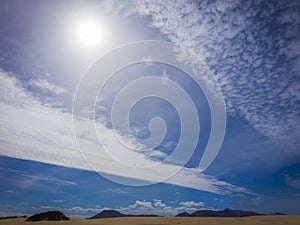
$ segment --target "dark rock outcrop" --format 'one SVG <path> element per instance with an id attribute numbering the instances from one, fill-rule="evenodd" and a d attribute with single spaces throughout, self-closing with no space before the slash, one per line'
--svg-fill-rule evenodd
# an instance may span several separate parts
<path id="1" fill-rule="evenodd" d="M 103 211 L 97 214 L 96 215 L 89 218 L 87 219 L 93 219 L 106 218 L 123 217 L 158 217 L 158 215 L 131 215 L 123 214 L 115 210 L 103 210 Z"/>
<path id="2" fill-rule="evenodd" d="M 25 216 L 10 216 L 4 217 L 0 217 L 0 220 L 5 219 L 10 219 L 23 218 L 27 218 L 27 216 L 23 215 Z"/>
<path id="3" fill-rule="evenodd" d="M 29 217 L 26 221 L 56 221 L 65 220 L 69 220 L 69 218 L 65 216 L 62 212 L 58 211 L 50 211 L 46 212 L 37 214 L 34 215 Z"/>
<path id="4" fill-rule="evenodd" d="M 179 214 L 175 216 L 178 217 L 189 217 L 192 215 L 186 212 L 181 212 L 183 213 L 179 213 Z"/>
<path id="5" fill-rule="evenodd" d="M 89 218 L 90 219 L 106 218 L 121 217 L 125 217 L 126 215 L 119 212 L 115 210 L 103 210 L 103 211 Z"/>
<path id="6" fill-rule="evenodd" d="M 222 211 L 206 210 L 199 210 L 191 214 L 186 213 L 182 213 L 177 215 L 179 217 L 241 217 L 252 216 L 256 216 L 261 215 L 261 214 L 251 211 L 236 210 L 226 209 Z"/>

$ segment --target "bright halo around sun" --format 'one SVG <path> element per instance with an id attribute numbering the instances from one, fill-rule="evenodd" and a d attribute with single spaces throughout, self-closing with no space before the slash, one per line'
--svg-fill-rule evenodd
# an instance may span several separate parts
<path id="1" fill-rule="evenodd" d="M 79 22 L 77 29 L 77 35 L 80 43 L 85 46 L 90 47 L 98 45 L 101 41 L 103 37 L 103 34 L 101 30 L 100 24 L 94 21 L 87 20 L 85 21 Z"/>

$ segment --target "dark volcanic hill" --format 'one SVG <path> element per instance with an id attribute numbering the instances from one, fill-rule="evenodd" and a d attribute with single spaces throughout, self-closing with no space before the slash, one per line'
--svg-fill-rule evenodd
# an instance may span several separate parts
<path id="1" fill-rule="evenodd" d="M 241 217 L 254 216 L 263 215 L 252 211 L 235 210 L 227 209 L 226 209 L 222 211 L 206 210 L 199 210 L 191 214 L 187 213 L 188 212 L 183 212 L 175 216 L 178 217 Z M 121 213 L 115 210 L 104 210 L 93 217 L 87 218 L 90 219 L 108 218 L 121 217 L 157 217 L 157 215 L 130 215 Z"/>
<path id="2" fill-rule="evenodd" d="M 34 215 L 29 217 L 26 221 L 56 221 L 65 220 L 69 220 L 69 218 L 65 216 L 62 212 L 58 211 L 50 211 L 46 212 L 37 214 Z"/>
<path id="3" fill-rule="evenodd" d="M 131 215 L 123 214 L 115 210 L 103 210 L 103 211 L 97 214 L 96 215 L 89 218 L 87 219 L 93 219 L 106 218 L 123 217 L 157 217 L 157 215 Z"/>
<path id="4" fill-rule="evenodd" d="M 251 211 L 234 210 L 228 209 L 226 209 L 222 211 L 206 210 L 200 210 L 195 212 L 191 214 L 185 213 L 181 213 L 176 216 L 178 217 L 188 217 L 186 216 L 193 217 L 239 217 L 254 216 L 261 215 L 261 214 Z"/>
<path id="5" fill-rule="evenodd" d="M 192 215 L 186 212 L 181 212 L 183 213 L 179 213 L 179 214 L 175 216 L 178 217 L 189 217 Z"/>
<path id="6" fill-rule="evenodd" d="M 119 212 L 115 210 L 103 210 L 103 211 L 89 218 L 90 219 L 105 218 L 121 217 L 125 217 L 126 215 Z"/>

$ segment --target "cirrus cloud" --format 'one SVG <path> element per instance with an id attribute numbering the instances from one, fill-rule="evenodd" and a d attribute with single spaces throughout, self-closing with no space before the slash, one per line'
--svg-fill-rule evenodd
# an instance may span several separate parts
<path id="1" fill-rule="evenodd" d="M 242 117 L 266 136 L 284 145 L 286 151 L 292 154 L 299 154 L 300 106 L 300 65 L 300 25 L 299 1 L 245 1 L 237 0 L 215 1 L 204 1 L 176 0 L 172 1 L 132 0 L 141 16 L 150 16 L 152 20 L 152 25 L 158 28 L 173 42 L 194 52 L 206 62 L 214 73 L 226 99 L 227 110 L 233 115 Z M 193 58 L 178 55 L 188 62 L 192 62 Z M 209 84 L 209 77 L 201 75 L 204 80 Z"/>

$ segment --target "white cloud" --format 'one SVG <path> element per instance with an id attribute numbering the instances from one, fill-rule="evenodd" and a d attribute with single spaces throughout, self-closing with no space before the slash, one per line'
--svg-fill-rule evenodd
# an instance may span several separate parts
<path id="1" fill-rule="evenodd" d="M 163 200 L 155 199 L 154 202 L 154 206 L 157 207 L 166 207 L 166 204 L 161 201 Z"/>
<path id="2" fill-rule="evenodd" d="M 74 216 L 74 217 L 78 216 L 81 217 L 92 216 L 102 211 L 102 210 L 111 209 L 106 207 L 102 208 L 95 207 L 95 208 L 90 207 L 86 208 L 78 206 L 74 206 L 76 207 L 66 208 L 62 209 L 62 210 L 66 215 L 70 216 Z"/>
<path id="3" fill-rule="evenodd" d="M 49 82 L 47 79 L 37 78 L 38 79 L 33 79 L 28 82 L 28 85 L 39 89 L 44 92 L 48 91 L 58 95 L 66 94 L 69 93 L 66 89 L 57 85 L 55 85 Z"/>
<path id="4" fill-rule="evenodd" d="M 61 203 L 65 202 L 65 200 L 59 199 L 57 200 L 51 200 L 51 202 L 57 203 Z"/>
<path id="5" fill-rule="evenodd" d="M 57 178 L 53 177 L 48 177 L 32 175 L 26 174 L 22 174 L 22 176 L 24 176 L 28 178 L 32 179 L 32 181 L 37 181 L 50 183 L 54 183 L 60 185 L 69 185 L 75 186 L 79 185 L 75 182 L 70 181 Z"/>
<path id="6" fill-rule="evenodd" d="M 162 145 L 163 148 L 168 149 L 172 149 L 177 145 L 175 143 L 171 141 L 168 141 Z"/>
<path id="7" fill-rule="evenodd" d="M 159 199 L 154 199 L 153 202 L 142 200 L 144 201 L 141 201 L 137 200 L 134 204 L 118 209 L 116 209 L 126 214 L 145 214 L 166 215 L 176 215 L 182 212 L 187 212 L 192 213 L 198 210 L 205 209 L 204 204 L 204 202 L 196 202 L 192 201 L 180 202 L 175 205 L 175 204 L 170 205 L 166 203 Z"/>
<path id="8" fill-rule="evenodd" d="M 50 210 L 54 207 L 51 206 L 48 206 L 44 205 L 46 206 L 42 205 L 40 206 L 39 207 L 43 210 Z"/>
<path id="9" fill-rule="evenodd" d="M 300 189 L 300 177 L 298 173 L 297 176 L 292 176 L 288 173 L 285 171 L 286 172 L 282 173 L 283 179 L 286 185 L 287 185 L 294 188 Z"/>
<path id="10" fill-rule="evenodd" d="M 157 211 L 152 204 L 152 202 L 146 201 L 145 200 L 141 201 L 138 200 L 134 202 L 136 203 L 130 205 L 126 207 L 123 207 L 119 209 L 116 209 L 125 214 L 130 214 L 134 215 L 141 214 L 153 214 L 157 212 Z"/>
<path id="11" fill-rule="evenodd" d="M 267 4 L 263 1 L 247 2 L 239 0 L 233 1 L 196 1 L 182 0 L 166 1 L 140 0 L 132 0 L 141 15 L 152 16 L 152 25 L 158 28 L 174 43 L 187 48 L 191 50 L 205 60 L 212 69 L 221 87 L 226 100 L 227 111 L 236 116 L 241 116 L 252 124 L 254 128 L 273 140 L 281 142 L 291 154 L 298 153 L 300 144 L 299 140 L 299 110 L 300 90 L 299 75 L 300 71 L 299 54 L 299 27 L 295 28 L 295 24 L 299 23 L 299 12 L 292 1 Z M 194 60 L 188 56 L 179 55 L 178 56 L 193 64 Z M 204 74 L 202 78 L 210 86 L 210 79 Z M 278 31 L 271 24 L 277 24 Z M 274 11 L 281 12 L 275 15 Z"/>
<path id="12" fill-rule="evenodd" d="M 153 159 L 153 160 L 157 159 L 161 160 L 167 158 L 168 155 L 165 153 L 161 151 L 157 150 L 153 150 L 149 152 L 146 154 L 146 157 L 150 158 L 148 159 Z"/>
<path id="13" fill-rule="evenodd" d="M 191 201 L 188 201 L 184 202 L 179 202 L 179 205 L 190 208 L 191 207 L 200 207 L 204 206 L 204 202 L 197 202 Z"/>
<path id="14" fill-rule="evenodd" d="M 72 128 L 72 119 L 69 113 L 63 112 L 58 109 L 44 106 L 30 94 L 27 90 L 23 88 L 20 81 L 2 71 L 0 74 L 0 85 L 1 89 L 0 104 L 1 115 L 0 120 L 0 155 L 16 158 L 38 161 L 45 163 L 69 167 L 87 170 L 92 170 L 90 166 L 85 162 L 77 148 Z M 163 164 L 161 168 L 128 167 L 125 171 L 116 163 L 112 163 L 112 161 L 104 150 L 99 149 L 99 143 L 94 143 L 93 135 L 86 125 L 87 119 L 81 119 L 77 122 L 80 122 L 83 128 L 88 128 L 77 137 L 86 143 L 87 148 L 82 150 L 88 162 L 92 163 L 97 171 L 108 174 L 140 180 L 153 181 L 157 180 L 157 176 L 163 176 L 173 169 L 180 169 L 176 165 L 168 164 Z M 230 194 L 242 192 L 248 194 L 255 194 L 248 190 L 219 180 L 211 176 L 207 176 L 197 169 L 188 168 L 184 168 L 173 177 L 164 182 L 167 183 L 209 192 L 221 194 Z M 103 138 L 111 145 L 109 149 L 116 149 L 116 142 L 114 134 L 112 130 L 99 123 L 97 125 Z M 121 157 L 125 160 L 132 156 L 137 162 L 143 165 L 152 164 L 156 162 L 138 153 L 132 153 L 132 155 L 125 155 Z M 51 178 L 44 178 L 43 181 L 55 182 L 61 184 L 76 185 L 75 183 Z M 26 174 L 33 179 L 42 180 L 40 176 Z M 134 140 L 130 140 L 134 145 Z"/>
<path id="15" fill-rule="evenodd" d="M 128 192 L 123 190 L 119 188 L 113 188 L 115 189 L 110 189 L 111 192 L 125 195 L 129 193 Z"/>
<path id="16" fill-rule="evenodd" d="M 134 204 L 129 206 L 129 208 L 133 209 L 146 210 L 151 210 L 153 209 L 152 204 L 151 202 L 148 202 L 144 200 L 145 201 L 139 201 L 137 200 Z"/>
<path id="17" fill-rule="evenodd" d="M 39 183 L 43 183 L 60 185 L 67 186 L 75 186 L 79 185 L 75 182 L 63 179 L 57 177 L 41 175 L 37 174 L 29 174 L 26 172 L 19 170 L 13 170 L 5 168 L 0 167 L 0 172 L 1 170 L 3 171 L 14 174 L 14 176 L 17 175 L 19 176 L 17 180 L 17 181 L 22 184 L 20 185 L 22 188 L 27 187 L 31 187 L 38 184 Z"/>
<path id="18" fill-rule="evenodd" d="M 200 202 L 195 202 L 191 201 L 181 202 L 177 204 L 168 204 L 159 199 L 155 199 L 152 201 L 140 200 L 136 200 L 133 204 L 129 204 L 128 206 L 114 208 L 114 210 L 117 210 L 122 213 L 127 214 L 135 215 L 148 214 L 170 216 L 174 216 L 182 212 L 187 212 L 192 213 L 196 211 L 201 209 L 205 209 L 204 203 Z M 49 205 L 44 205 L 39 207 L 31 206 L 27 204 L 20 204 L 17 206 L 12 206 L 10 205 L 5 208 L 8 212 L 4 211 L 1 213 L 5 216 L 8 213 L 12 213 L 18 215 L 31 215 L 40 212 L 50 210 L 58 210 L 63 212 L 66 216 L 77 217 L 85 218 L 90 217 L 99 213 L 103 210 L 109 210 L 113 208 L 99 206 L 91 207 L 83 207 L 79 206 L 67 207 L 60 207 Z M 52 201 L 52 202 L 64 204 L 62 199 L 57 201 Z"/>
<path id="19" fill-rule="evenodd" d="M 0 98 L 2 102 L 9 104 L 28 105 L 28 104 L 32 105 L 37 101 L 34 101 L 32 95 L 27 92 L 22 88 L 22 84 L 18 79 L 14 78 L 11 74 L 6 74 L 0 67 L 0 78 L 1 76 L 0 85 Z"/>
<path id="20" fill-rule="evenodd" d="M 104 10 L 107 13 L 111 15 L 116 15 L 126 17 L 130 16 L 134 13 L 135 13 L 134 7 L 132 7 L 132 5 L 130 1 L 118 1 L 104 0 L 99 3 L 100 8 Z"/>

